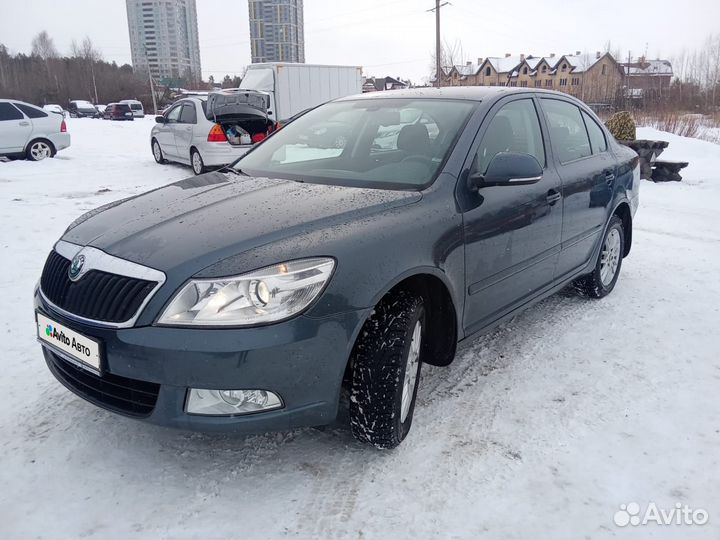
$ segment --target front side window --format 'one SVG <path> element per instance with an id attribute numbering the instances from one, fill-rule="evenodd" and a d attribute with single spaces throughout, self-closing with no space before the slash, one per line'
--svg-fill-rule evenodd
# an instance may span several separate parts
<path id="1" fill-rule="evenodd" d="M 593 153 L 597 154 L 607 150 L 607 143 L 603 131 L 593 119 L 586 113 L 582 110 L 582 116 L 585 122 L 591 143 Z"/>
<path id="2" fill-rule="evenodd" d="M 170 110 L 167 114 L 166 119 L 167 123 L 178 123 L 183 106 L 181 105 L 175 107 Z"/>
<path id="3" fill-rule="evenodd" d="M 378 98 L 335 102 L 318 107 L 295 119 L 234 164 L 236 168 L 247 174 L 308 182 L 390 189 L 420 189 L 433 181 L 477 104 L 471 101 L 435 99 Z"/>
<path id="4" fill-rule="evenodd" d="M 530 154 L 536 158 L 541 166 L 545 166 L 545 151 L 538 116 L 532 99 L 520 99 L 504 105 L 496 114 L 491 121 L 476 154 L 475 170 L 485 173 L 493 157 L 497 154 L 503 152 L 513 152 Z"/>
<path id="5" fill-rule="evenodd" d="M 565 163 L 592 155 L 589 138 L 579 108 L 571 103 L 554 99 L 542 98 L 541 102 L 548 124 L 551 141 L 561 163 Z"/>
<path id="6" fill-rule="evenodd" d="M 22 120 L 24 118 L 22 113 L 16 108 L 11 104 L 3 101 L 0 105 L 0 121 L 18 120 Z"/>

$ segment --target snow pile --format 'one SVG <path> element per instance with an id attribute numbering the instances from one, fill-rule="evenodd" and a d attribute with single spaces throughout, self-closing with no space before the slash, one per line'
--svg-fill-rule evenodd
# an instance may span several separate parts
<path id="1" fill-rule="evenodd" d="M 149 145 L 150 119 L 126 123 L 84 119 L 68 120 L 74 144 L 51 161 L 0 163 L 0 217 L 3 270 L 0 274 L 0 334 L 4 337 L 3 374 L 0 378 L 0 513 L 0 537 L 198 538 L 243 537 L 392 537 L 716 538 L 720 535 L 719 434 L 720 332 L 720 146 L 640 128 L 638 137 L 670 140 L 664 158 L 690 161 L 682 183 L 662 184 L 643 182 L 631 256 L 625 260 L 616 290 L 603 301 L 587 301 L 569 292 L 558 294 L 461 350 L 451 368 L 424 367 L 412 433 L 396 452 L 380 452 L 356 443 L 346 430 L 307 430 L 245 438 L 182 433 L 147 425 L 102 411 L 67 392 L 48 372 L 35 339 L 31 294 L 49 249 L 70 221 L 90 208 L 191 175 L 187 167 L 154 164 Z M 709 511 L 710 521 L 705 526 L 616 526 L 612 520 L 621 503 L 672 509 L 677 502 Z"/>

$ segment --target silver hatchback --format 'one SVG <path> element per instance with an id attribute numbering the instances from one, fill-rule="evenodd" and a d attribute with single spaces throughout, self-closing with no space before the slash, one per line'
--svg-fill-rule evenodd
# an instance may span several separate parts
<path id="1" fill-rule="evenodd" d="M 215 94 L 211 94 L 209 99 L 204 97 L 190 97 L 179 100 L 162 115 L 156 117 L 156 124 L 151 131 L 151 146 L 154 158 L 159 163 L 170 161 L 190 165 L 196 174 L 201 174 L 209 168 L 227 165 L 243 155 L 256 143 L 264 139 L 274 128 L 273 122 L 267 118 L 267 108 L 245 106 L 241 108 L 227 108 L 219 113 L 212 106 L 218 101 Z M 216 94 L 223 99 L 238 95 L 238 91 L 228 91 Z"/>

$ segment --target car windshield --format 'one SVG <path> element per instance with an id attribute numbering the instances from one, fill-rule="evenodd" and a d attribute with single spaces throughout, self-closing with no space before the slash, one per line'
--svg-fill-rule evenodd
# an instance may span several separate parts
<path id="1" fill-rule="evenodd" d="M 307 182 L 393 189 L 422 189 L 434 180 L 477 102 L 434 99 L 381 98 L 343 101 L 326 104 L 306 113 L 287 125 L 234 164 L 235 168 L 253 176 L 267 176 Z"/>

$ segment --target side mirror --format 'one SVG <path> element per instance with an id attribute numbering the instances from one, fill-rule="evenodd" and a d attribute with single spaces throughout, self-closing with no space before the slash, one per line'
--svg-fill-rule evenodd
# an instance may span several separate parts
<path id="1" fill-rule="evenodd" d="M 155 117 L 156 124 L 157 123 L 162 124 L 166 123 L 166 120 L 164 116 L 160 115 L 159 115 Z"/>
<path id="2" fill-rule="evenodd" d="M 535 157 L 529 154 L 513 152 L 502 152 L 495 155 L 490 162 L 485 173 L 474 172 L 469 177 L 470 185 L 476 189 L 490 186 L 523 185 L 534 184 L 542 178 L 543 171 L 542 167 Z"/>

